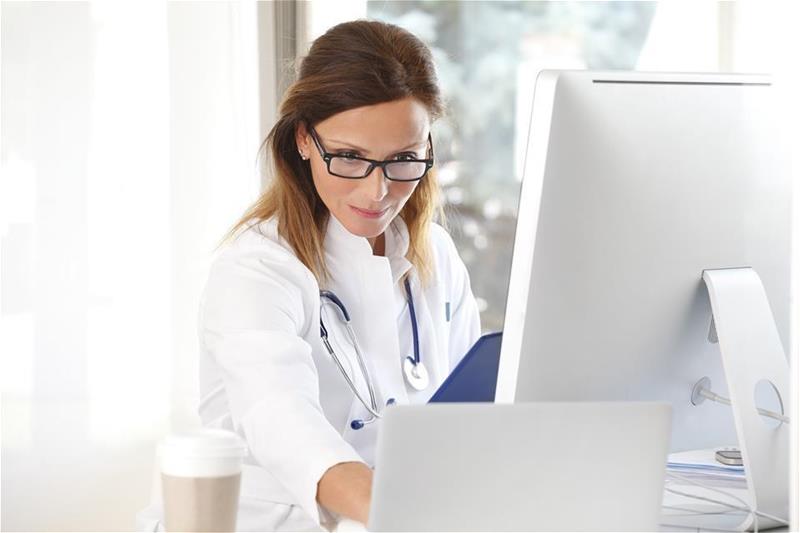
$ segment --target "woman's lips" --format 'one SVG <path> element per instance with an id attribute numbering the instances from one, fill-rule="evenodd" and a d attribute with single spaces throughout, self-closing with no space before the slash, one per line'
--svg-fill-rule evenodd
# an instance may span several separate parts
<path id="1" fill-rule="evenodd" d="M 378 211 L 362 209 L 351 205 L 351 209 L 361 216 L 367 218 L 372 219 L 376 219 L 381 217 L 388 211 L 388 207 L 382 210 Z"/>

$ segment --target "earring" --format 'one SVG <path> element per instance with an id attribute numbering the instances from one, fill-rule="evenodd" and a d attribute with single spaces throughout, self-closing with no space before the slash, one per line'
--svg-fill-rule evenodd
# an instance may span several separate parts
<path id="1" fill-rule="evenodd" d="M 309 158 L 301 151 L 299 151 L 299 153 L 301 157 L 302 160 L 306 160 Z"/>

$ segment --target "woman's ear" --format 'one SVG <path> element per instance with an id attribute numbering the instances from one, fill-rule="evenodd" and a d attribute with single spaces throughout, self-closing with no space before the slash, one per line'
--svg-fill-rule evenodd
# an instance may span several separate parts
<path id="1" fill-rule="evenodd" d="M 310 151 L 309 134 L 305 122 L 299 122 L 296 128 L 295 135 L 297 147 L 302 159 L 307 160 L 310 156 Z"/>

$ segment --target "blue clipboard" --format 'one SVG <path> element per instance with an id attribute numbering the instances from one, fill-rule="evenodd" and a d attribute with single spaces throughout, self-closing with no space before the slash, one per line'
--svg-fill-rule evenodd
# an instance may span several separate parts
<path id="1" fill-rule="evenodd" d="M 502 332 L 496 332 L 481 336 L 450 374 L 430 399 L 428 403 L 455 402 L 494 402 L 502 337 Z"/>

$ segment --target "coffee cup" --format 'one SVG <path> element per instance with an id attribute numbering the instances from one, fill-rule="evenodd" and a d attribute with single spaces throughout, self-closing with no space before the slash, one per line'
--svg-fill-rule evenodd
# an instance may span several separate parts
<path id="1" fill-rule="evenodd" d="M 161 474 L 165 524 L 166 531 L 227 532 L 235 531 L 241 478 L 242 462 L 247 453 L 246 445 L 235 433 L 220 429 L 201 429 L 172 435 L 164 439 L 159 447 L 159 458 Z"/>

